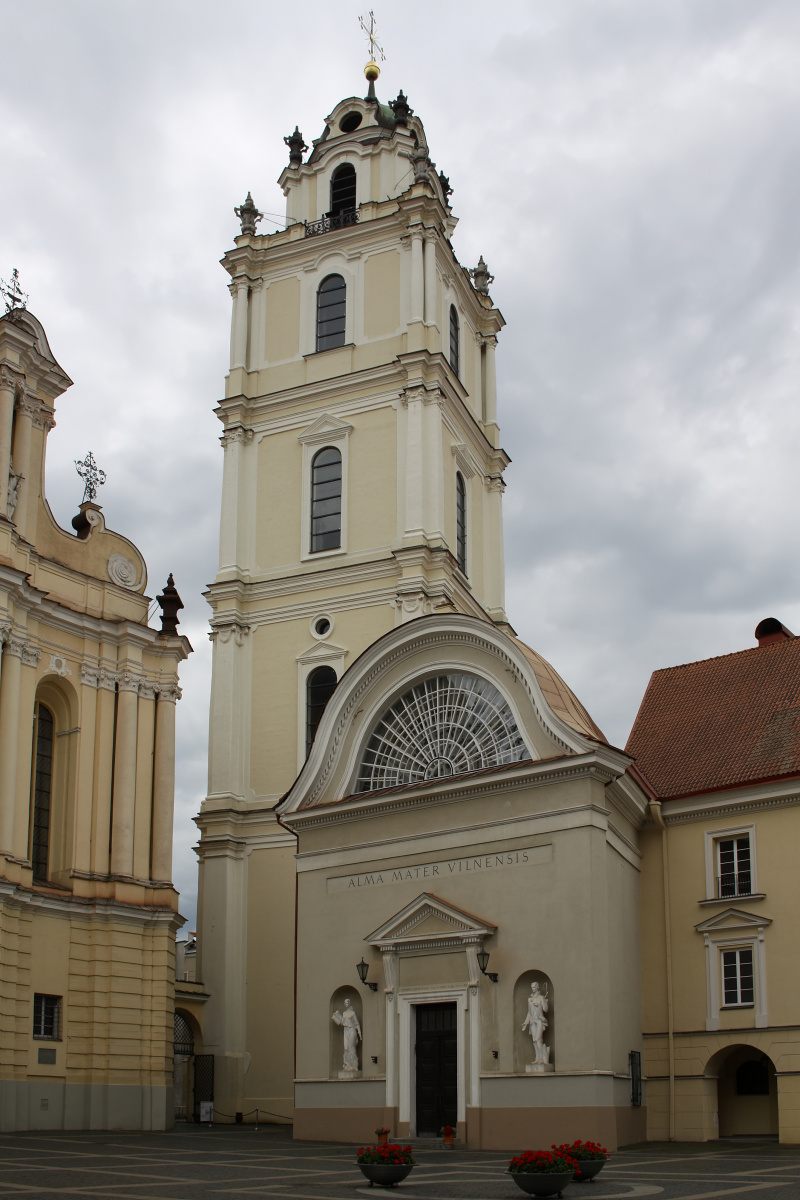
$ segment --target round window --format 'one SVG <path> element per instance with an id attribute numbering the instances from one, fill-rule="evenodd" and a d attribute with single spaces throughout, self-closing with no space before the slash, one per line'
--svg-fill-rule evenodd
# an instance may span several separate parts
<path id="1" fill-rule="evenodd" d="M 331 633 L 333 626 L 333 621 L 328 615 L 322 615 L 313 619 L 311 623 L 311 631 L 314 636 L 319 639 L 324 639 Z"/>
<path id="2" fill-rule="evenodd" d="M 356 111 L 351 111 L 344 116 L 339 122 L 339 126 L 342 132 L 348 133 L 352 132 L 359 127 L 362 121 L 362 114 Z"/>

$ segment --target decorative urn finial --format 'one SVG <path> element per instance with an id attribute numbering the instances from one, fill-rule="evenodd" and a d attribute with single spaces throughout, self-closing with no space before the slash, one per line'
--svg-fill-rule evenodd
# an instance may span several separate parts
<path id="1" fill-rule="evenodd" d="M 477 267 L 469 269 L 469 273 L 476 291 L 485 296 L 489 296 L 489 287 L 494 280 L 494 276 L 490 274 L 482 255 L 481 254 Z"/>
<path id="2" fill-rule="evenodd" d="M 444 197 L 446 204 L 449 197 L 452 194 L 453 190 L 449 183 L 449 177 L 444 174 L 441 170 L 438 174 L 439 181 Z"/>
<path id="3" fill-rule="evenodd" d="M 156 597 L 157 601 L 161 608 L 161 634 L 169 636 L 178 636 L 177 629 L 179 622 L 178 611 L 184 607 L 178 592 L 174 585 L 173 575 L 170 571 L 166 585 L 161 594 Z"/>
<path id="4" fill-rule="evenodd" d="M 409 118 L 413 115 L 413 110 L 407 102 L 407 98 L 401 88 L 396 99 L 389 102 L 389 106 L 393 111 L 397 125 L 407 126 Z"/>
<path id="5" fill-rule="evenodd" d="M 235 215 L 240 218 L 241 226 L 241 234 L 256 235 L 256 225 L 262 220 L 263 215 L 257 208 L 252 199 L 251 193 L 248 191 L 247 197 L 244 203 L 240 206 L 234 208 Z"/>
<path id="6" fill-rule="evenodd" d="M 296 168 L 302 165 L 304 151 L 309 148 L 304 141 L 303 136 L 300 132 L 298 126 L 296 126 L 294 133 L 284 137 L 285 144 L 289 147 L 290 157 L 290 167 Z"/>

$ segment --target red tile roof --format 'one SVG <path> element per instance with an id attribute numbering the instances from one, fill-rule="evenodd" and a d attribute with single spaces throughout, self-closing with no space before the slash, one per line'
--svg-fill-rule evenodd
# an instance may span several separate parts
<path id="1" fill-rule="evenodd" d="M 653 672 L 626 747 L 661 800 L 800 773 L 800 637 L 791 637 L 723 656 Z"/>

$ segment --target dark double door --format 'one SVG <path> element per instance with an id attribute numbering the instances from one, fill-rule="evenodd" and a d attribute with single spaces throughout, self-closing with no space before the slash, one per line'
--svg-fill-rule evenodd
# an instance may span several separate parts
<path id="1" fill-rule="evenodd" d="M 415 1006 L 416 1016 L 416 1130 L 418 1137 L 430 1134 L 438 1135 L 444 1125 L 456 1126 L 457 1116 L 457 1025 L 456 1002 Z"/>

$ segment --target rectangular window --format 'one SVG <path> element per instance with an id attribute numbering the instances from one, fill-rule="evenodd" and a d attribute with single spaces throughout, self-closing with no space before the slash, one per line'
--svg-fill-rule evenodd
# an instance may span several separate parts
<path id="1" fill-rule="evenodd" d="M 747 949 L 727 950 L 722 953 L 724 1007 L 749 1006 L 754 1005 L 754 986 L 753 953 L 752 947 Z"/>
<path id="2" fill-rule="evenodd" d="M 717 843 L 718 866 L 717 887 L 717 895 L 719 899 L 751 895 L 752 889 L 750 836 L 746 834 L 728 839 L 720 839 Z"/>
<path id="3" fill-rule="evenodd" d="M 642 1106 L 642 1073 L 641 1052 L 635 1051 L 629 1052 L 629 1061 L 631 1081 L 631 1105 L 637 1107 Z"/>
<path id="4" fill-rule="evenodd" d="M 60 1040 L 61 1035 L 60 1028 L 61 1022 L 60 1017 L 61 997 L 57 996 L 41 994 L 34 994 L 34 1003 L 33 1037 L 39 1039 Z"/>

